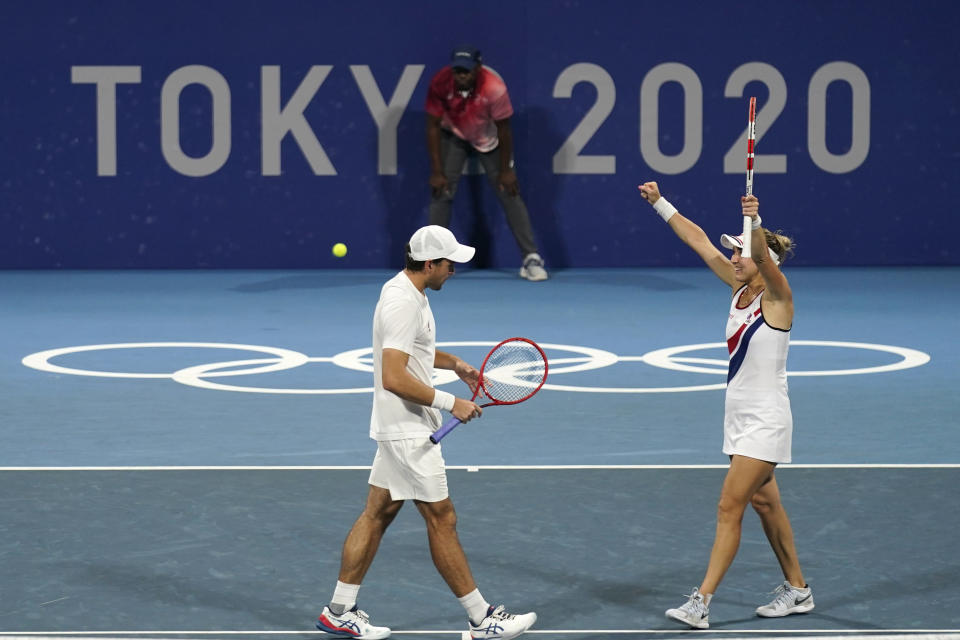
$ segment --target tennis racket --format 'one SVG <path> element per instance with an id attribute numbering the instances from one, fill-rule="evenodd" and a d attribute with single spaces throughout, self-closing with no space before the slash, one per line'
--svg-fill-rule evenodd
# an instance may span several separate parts
<path id="1" fill-rule="evenodd" d="M 471 401 L 476 402 L 478 395 L 482 393 L 488 401 L 479 406 L 486 407 L 493 405 L 510 405 L 519 403 L 529 399 L 541 389 L 547 377 L 548 367 L 547 359 L 542 349 L 533 341 L 525 338 L 515 337 L 500 342 L 486 356 L 479 372 L 478 382 Z M 436 444 L 458 425 L 462 422 L 452 417 L 430 436 L 430 441 Z"/>
<path id="2" fill-rule="evenodd" d="M 749 103 L 747 148 L 746 189 L 745 194 L 748 196 L 752 195 L 753 185 L 754 156 L 755 134 L 755 121 L 756 97 L 751 97 Z M 751 258 L 752 254 L 751 250 L 752 222 L 751 217 L 743 216 L 743 246 L 741 252 L 742 258 Z"/>

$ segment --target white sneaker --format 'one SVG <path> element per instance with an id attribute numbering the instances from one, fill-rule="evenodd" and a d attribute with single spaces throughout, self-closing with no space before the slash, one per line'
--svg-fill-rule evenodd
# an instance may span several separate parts
<path id="1" fill-rule="evenodd" d="M 317 629 L 337 637 L 348 638 L 355 638 L 361 640 L 381 640 L 387 638 L 391 635 L 391 629 L 387 627 L 377 627 L 369 623 L 369 615 L 355 606 L 351 609 L 339 615 L 333 613 L 328 606 L 325 606 L 316 624 Z"/>
<path id="2" fill-rule="evenodd" d="M 708 607 L 704 600 L 703 594 L 699 592 L 698 588 L 694 588 L 687 602 L 678 608 L 670 609 L 666 610 L 665 615 L 669 618 L 688 625 L 693 628 L 702 629 L 710 628 L 708 619 L 709 611 Z"/>
<path id="3" fill-rule="evenodd" d="M 532 281 L 542 281 L 548 279 L 548 275 L 544 267 L 544 261 L 538 253 L 531 253 L 526 255 L 519 273 L 520 277 Z"/>
<path id="4" fill-rule="evenodd" d="M 756 615 L 763 617 L 781 617 L 797 613 L 805 613 L 813 609 L 815 605 L 809 585 L 802 588 L 795 587 L 786 581 L 772 592 L 776 596 L 772 602 L 756 609 Z"/>
<path id="5" fill-rule="evenodd" d="M 505 611 L 503 605 L 499 605 L 495 608 L 490 607 L 485 618 L 477 625 L 473 625 L 471 620 L 469 631 L 462 634 L 462 640 L 509 640 L 522 634 L 532 627 L 537 619 L 536 613 L 531 612 L 524 614 L 510 614 Z"/>

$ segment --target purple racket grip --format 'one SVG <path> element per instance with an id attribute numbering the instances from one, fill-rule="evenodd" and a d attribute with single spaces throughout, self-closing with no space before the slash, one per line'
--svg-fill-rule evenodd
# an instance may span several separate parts
<path id="1" fill-rule="evenodd" d="M 443 438 L 458 425 L 462 423 L 460 420 L 452 416 L 448 421 L 444 423 L 441 427 L 430 436 L 430 441 L 434 444 L 438 444 L 442 438 Z"/>

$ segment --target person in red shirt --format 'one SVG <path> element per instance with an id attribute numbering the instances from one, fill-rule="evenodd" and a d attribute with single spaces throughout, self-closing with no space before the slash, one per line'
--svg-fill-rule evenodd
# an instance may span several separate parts
<path id="1" fill-rule="evenodd" d="M 508 224 L 517 242 L 523 258 L 520 276 L 531 281 L 547 280 L 548 275 L 536 244 L 526 205 L 520 195 L 512 158 L 512 136 L 510 121 L 513 111 L 506 85 L 497 73 L 483 66 L 480 52 L 475 47 L 464 46 L 454 49 L 450 64 L 436 73 L 431 80 L 426 101 L 427 125 L 427 145 L 431 162 L 430 186 L 432 194 L 429 211 L 429 223 L 449 227 L 453 199 L 468 156 L 476 154 L 505 212 Z"/>

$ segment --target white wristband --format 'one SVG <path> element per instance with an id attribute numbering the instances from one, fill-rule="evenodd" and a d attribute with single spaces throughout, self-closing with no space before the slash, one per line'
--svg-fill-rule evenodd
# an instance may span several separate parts
<path id="1" fill-rule="evenodd" d="M 752 220 L 751 227 L 753 230 L 760 229 L 762 222 L 760 217 L 758 213 Z"/>
<path id="2" fill-rule="evenodd" d="M 453 408 L 455 403 L 455 396 L 448 392 L 437 389 L 435 389 L 435 394 L 430 407 L 450 412 Z"/>
<path id="3" fill-rule="evenodd" d="M 661 196 L 653 205 L 653 207 L 657 214 L 667 223 L 671 217 L 679 211 L 671 203 Z"/>

